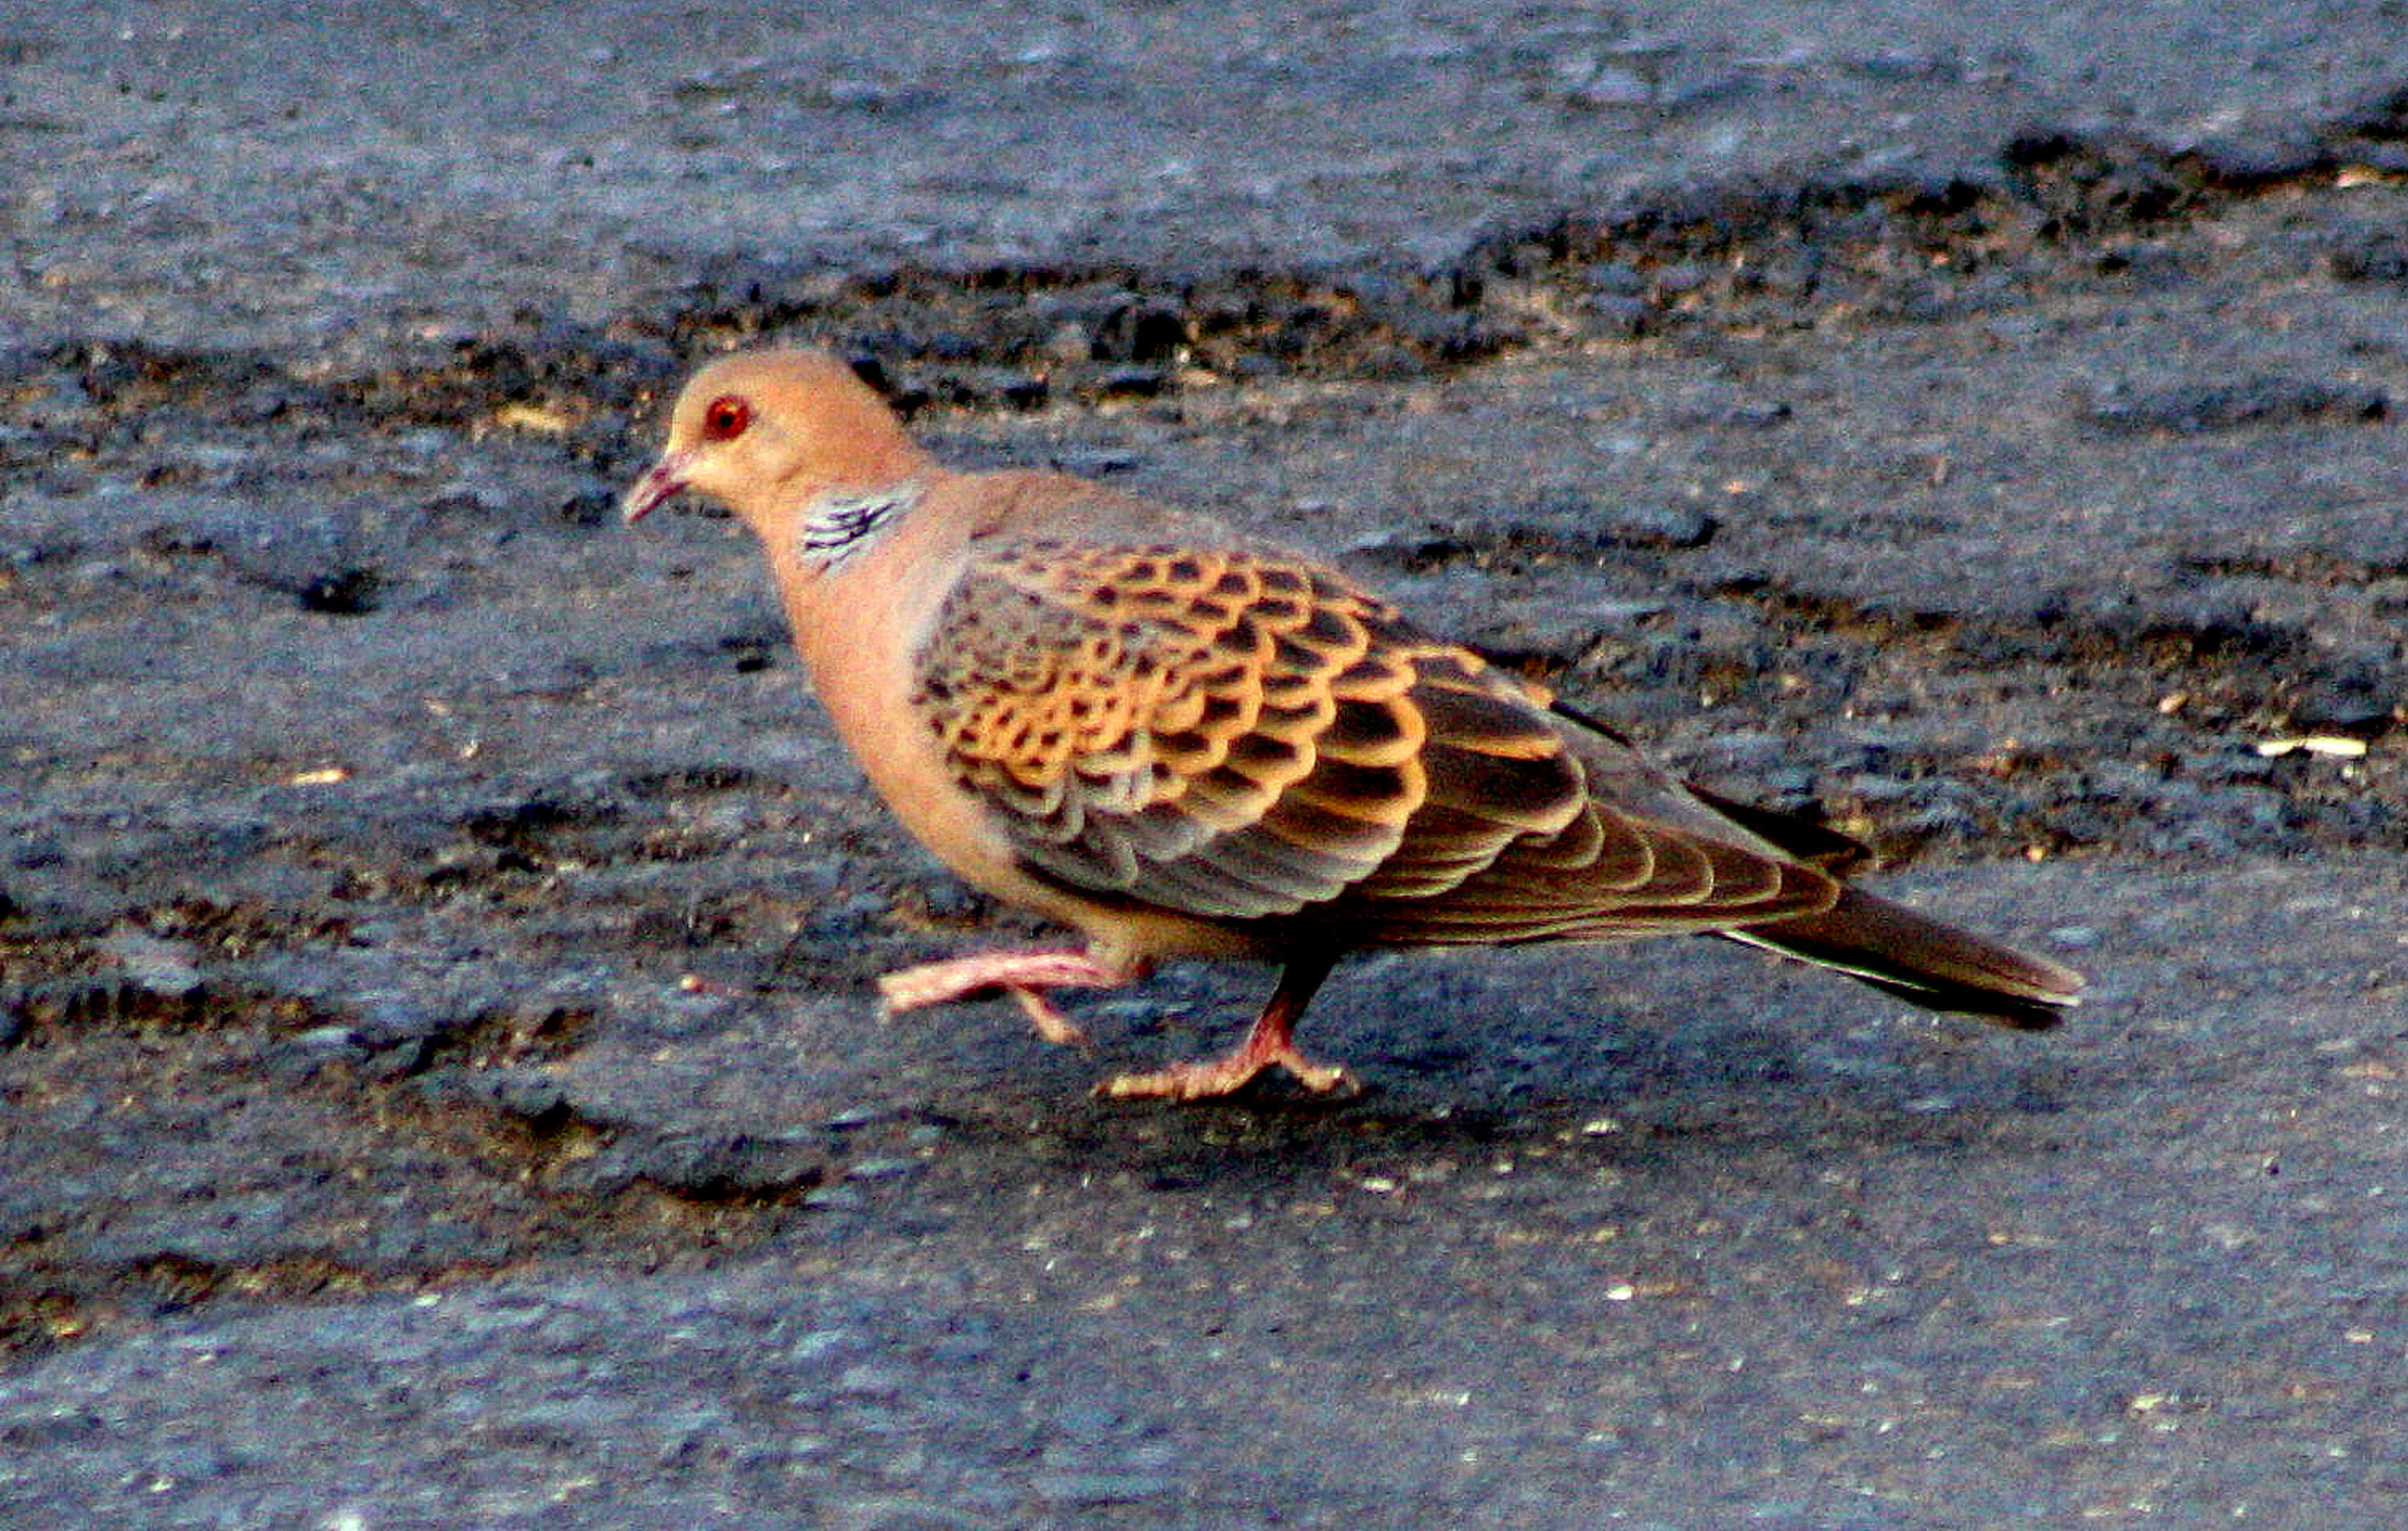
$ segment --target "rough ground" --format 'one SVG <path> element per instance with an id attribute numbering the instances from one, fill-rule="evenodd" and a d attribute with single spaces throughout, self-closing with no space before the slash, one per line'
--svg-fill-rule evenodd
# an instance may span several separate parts
<path id="1" fill-rule="evenodd" d="M 0 1521 L 170 1526 L 1942 1526 L 2388 1524 L 2408 1489 L 2408 1191 L 2403 715 L 2408 554 L 2398 425 L 2408 388 L 2407 20 L 2388 6 L 2067 7 L 1712 7 L 1444 14 L 1383 6 L 909 8 L 891 21 L 622 2 L 595 7 L 360 11 L 308 23 L 189 3 L 62 7 L 0 20 Z M 752 554 L 728 522 L 671 515 L 630 535 L 608 514 L 695 357 L 765 334 L 849 347 L 959 460 L 1060 464 L 1314 545 L 1733 793 L 1824 816 L 1883 851 L 1887 887 L 2086 966 L 2096 997 L 2057 1034 L 2000 1035 L 1706 943 L 1364 961 L 1340 970 L 1308 1033 L 1375 1084 L 1359 1101 L 1132 1110 L 1089 1101 L 1092 1078 L 1225 1040 L 1267 978 L 1197 967 L 1084 1006 L 1094 1056 L 1045 1050 L 998 1004 L 874 1022 L 871 974 L 1025 928 L 954 887 L 869 802 L 801 690 Z"/>

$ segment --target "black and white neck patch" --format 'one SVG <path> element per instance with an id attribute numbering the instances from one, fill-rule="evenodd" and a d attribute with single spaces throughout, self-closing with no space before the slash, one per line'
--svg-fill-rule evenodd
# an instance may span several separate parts
<path id="1" fill-rule="evenodd" d="M 908 484 L 886 490 L 863 493 L 831 492 L 811 502 L 796 532 L 796 551 L 803 562 L 829 570 L 851 559 L 882 527 L 888 525 L 919 503 L 924 492 L 918 484 Z"/>

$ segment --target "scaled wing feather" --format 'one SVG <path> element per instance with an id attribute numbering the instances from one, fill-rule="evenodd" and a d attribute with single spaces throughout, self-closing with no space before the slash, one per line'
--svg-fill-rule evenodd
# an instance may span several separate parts
<path id="1" fill-rule="evenodd" d="M 1570 730 L 1539 694 L 1463 648 L 1431 639 L 1332 571 L 1273 555 L 1168 546 L 1093 546 L 1035 541 L 1006 545 L 977 559 L 950 595 L 917 657 L 915 710 L 935 736 L 955 780 L 985 804 L 1030 870 L 1087 895 L 1135 900 L 1205 918 L 1327 928 L 1352 944 L 1517 940 L 1710 929 L 1829 906 L 1837 885 L 1738 830 L 1726 839 L 1598 797 L 1596 788 L 1631 773 L 1620 742 Z"/>

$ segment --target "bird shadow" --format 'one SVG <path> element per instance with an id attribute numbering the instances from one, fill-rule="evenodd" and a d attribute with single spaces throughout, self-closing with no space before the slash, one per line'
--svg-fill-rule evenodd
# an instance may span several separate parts
<path id="1" fill-rule="evenodd" d="M 1347 1066 L 1356 1086 L 1330 1095 L 1312 1095 L 1283 1076 L 1266 1076 L 1226 1099 L 1184 1105 L 1038 1097 L 1080 1076 L 1216 1052 L 1232 1043 L 1268 980 L 1231 967 L 1171 967 L 1149 989 L 1090 1003 L 1082 1016 L 1095 1045 L 1003 1088 L 946 1089 L 948 1112 L 1011 1133 L 1035 1132 L 1068 1152 L 1178 1180 L 1202 1164 L 1257 1158 L 1298 1166 L 1342 1159 L 1374 1139 L 1390 1151 L 1463 1152 L 1537 1143 L 1574 1143 L 1600 1161 L 1697 1152 L 1834 1151 L 1858 1141 L 1901 1152 L 1964 1152 L 1971 1143 L 2054 1142 L 2075 1081 L 2068 1059 L 2046 1042 L 1957 1018 L 1932 1018 L 1855 986 L 1700 942 L 1662 942 L 1643 951 L 1578 949 L 1371 956 L 1341 968 L 1299 1033 L 1308 1053 Z"/>

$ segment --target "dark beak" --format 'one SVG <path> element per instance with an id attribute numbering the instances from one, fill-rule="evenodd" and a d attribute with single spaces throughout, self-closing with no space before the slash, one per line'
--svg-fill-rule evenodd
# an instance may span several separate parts
<path id="1" fill-rule="evenodd" d="M 689 465 L 689 453 L 673 452 L 665 456 L 639 478 L 629 489 L 621 501 L 621 510 L 625 522 L 632 523 L 638 521 L 686 487 L 685 471 Z"/>

